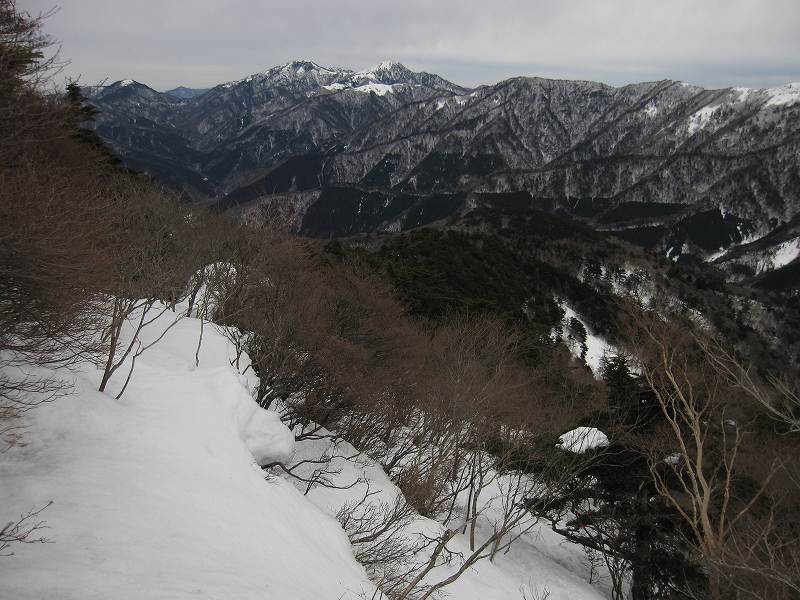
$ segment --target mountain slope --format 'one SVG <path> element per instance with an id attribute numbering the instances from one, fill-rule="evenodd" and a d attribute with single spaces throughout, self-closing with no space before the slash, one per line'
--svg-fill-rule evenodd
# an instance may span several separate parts
<path id="1" fill-rule="evenodd" d="M 177 98 L 186 99 L 194 98 L 199 96 L 203 94 L 208 91 L 208 88 L 188 88 L 184 86 L 180 86 L 173 89 L 168 90 L 164 93 L 172 96 Z"/>
<path id="2" fill-rule="evenodd" d="M 76 387 L 57 401 L 26 413 L 23 443 L 0 454 L 0 497 L 8 515 L 18 514 L 53 501 L 38 517 L 48 527 L 41 532 L 51 543 L 14 545 L 14 556 L 4 556 L 0 565 L 0 597 L 23 599 L 50 597 L 66 599 L 219 598 L 288 598 L 305 599 L 357 597 L 357 591 L 374 589 L 353 557 L 348 539 L 335 521 L 305 500 L 289 481 L 276 477 L 266 479 L 258 465 L 291 457 L 294 438 L 275 413 L 262 410 L 249 395 L 254 378 L 241 375 L 228 361 L 235 351 L 222 333 L 207 325 L 197 367 L 194 359 L 201 322 L 188 318 L 171 327 L 175 314 L 168 311 L 148 328 L 143 339 L 149 344 L 170 327 L 168 334 L 138 360 L 130 385 L 121 401 L 96 390 L 99 373 L 88 363 L 77 373 L 45 371 L 36 374 L 68 378 Z M 111 382 L 116 392 L 125 376 Z"/>
<path id="3" fill-rule="evenodd" d="M 141 84 L 127 80 L 107 86 L 92 97 L 91 101 L 102 110 L 95 124 L 98 133 L 133 167 L 150 171 L 174 185 L 199 195 L 219 196 L 255 179 L 294 155 L 316 153 L 401 106 L 434 96 L 462 93 L 467 91 L 432 74 L 412 72 L 398 63 L 385 63 L 363 72 L 327 68 L 308 61 L 295 61 L 242 79 L 217 86 L 199 96 L 177 98 L 167 93 L 161 94 Z"/>
<path id="4" fill-rule="evenodd" d="M 143 331 L 142 342 L 160 341 L 141 356 L 122 400 L 112 398 L 125 380 L 123 373 L 113 379 L 108 394 L 96 391 L 99 372 L 87 362 L 76 372 L 30 368 L 40 375 L 70 378 L 76 386 L 56 401 L 25 413 L 21 440 L 0 454 L 0 497 L 8 515 L 46 506 L 37 516 L 47 528 L 38 530 L 50 543 L 17 544 L 0 562 L 0 596 L 22 600 L 55 597 L 62 599 L 258 598 L 355 600 L 372 596 L 376 588 L 354 557 L 350 540 L 335 518 L 340 510 L 356 511 L 365 493 L 376 508 L 395 503 L 403 495 L 378 464 L 342 440 L 334 448 L 325 430 L 298 443 L 276 413 L 259 408 L 249 394 L 258 383 L 246 355 L 238 355 L 239 372 L 232 364 L 238 353 L 221 329 L 207 322 L 199 348 L 200 320 L 187 317 L 173 323 L 188 307 L 179 303 L 177 313 L 165 311 Z M 520 540 L 494 560 L 479 560 L 445 591 L 456 600 L 500 599 L 547 589 L 554 600 L 600 600 L 609 587 L 588 564 L 583 549 L 554 533 L 543 523 L 528 531 L 519 530 Z M 454 574 L 470 551 L 468 535 L 458 534 L 448 543 L 449 560 L 440 560 L 425 580 L 432 584 Z M 443 534 L 446 526 L 416 513 L 407 525 L 391 531 L 396 538 Z M 493 535 L 491 490 L 484 490 L 478 540 Z M 277 459 L 295 465 L 304 481 L 263 471 L 260 467 Z M 331 486 L 307 484 L 319 468 L 330 470 Z M 134 317 L 125 329 L 125 338 L 136 328 Z M 426 544 L 424 561 L 434 550 Z"/>
<path id="5" fill-rule="evenodd" d="M 399 63 L 384 63 L 361 72 L 327 68 L 308 61 L 297 61 L 214 88 L 197 98 L 177 99 L 131 82 L 116 82 L 91 98 L 101 110 L 96 129 L 132 166 L 146 170 L 197 197 L 213 197 L 221 208 L 250 211 L 265 204 L 279 204 L 302 233 L 324 236 L 361 231 L 406 229 L 480 206 L 507 202 L 511 193 L 515 203 L 560 213 L 677 259 L 689 254 L 712 260 L 726 249 L 762 238 L 800 213 L 800 83 L 766 90 L 735 88 L 709 90 L 669 80 L 616 87 L 591 82 L 518 77 L 469 91 L 432 74 L 412 72 Z"/>

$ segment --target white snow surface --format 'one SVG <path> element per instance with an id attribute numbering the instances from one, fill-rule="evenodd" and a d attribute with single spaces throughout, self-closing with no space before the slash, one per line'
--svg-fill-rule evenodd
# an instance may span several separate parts
<path id="1" fill-rule="evenodd" d="M 800 82 L 793 82 L 779 87 L 767 89 L 766 92 L 769 99 L 768 99 L 765 106 L 777 106 L 792 105 L 800 102 Z"/>
<path id="2" fill-rule="evenodd" d="M 395 84 L 387 84 L 372 82 L 357 86 L 354 86 L 339 82 L 336 82 L 328 85 L 322 86 L 325 89 L 333 91 L 349 90 L 362 93 L 368 93 L 373 92 L 378 95 L 383 96 L 388 93 L 393 93 Z"/>
<path id="3" fill-rule="evenodd" d="M 442 598 L 453 600 L 522 600 L 524 590 L 528 599 L 549 590 L 549 600 L 598 600 L 609 595 L 608 573 L 595 574 L 595 585 L 588 584 L 589 568 L 585 553 L 581 547 L 564 539 L 542 522 L 535 525 L 515 542 L 507 553 L 498 555 L 492 563 L 486 559 L 477 562 L 452 584 L 444 588 Z M 352 506 L 368 491 L 372 494 L 369 501 L 375 505 L 392 505 L 401 492 L 374 461 L 362 455 L 357 461 L 334 458 L 332 464 L 336 472 L 330 478 L 330 483 L 343 488 L 356 484 L 346 489 L 317 486 L 311 489 L 305 497 L 329 514 L 334 515 L 343 507 Z M 501 489 L 509 483 L 500 475 L 482 493 L 476 538 L 478 544 L 492 535 L 495 524 L 502 520 Z M 351 445 L 340 442 L 333 448 L 328 440 L 300 441 L 295 460 L 319 460 L 321 456 L 349 457 L 357 452 Z M 403 533 L 407 537 L 423 535 L 435 537 L 443 533 L 445 526 L 433 520 L 418 515 Z M 456 559 L 453 564 L 437 566 L 423 581 L 432 584 L 453 574 L 462 563 Z M 470 556 L 469 536 L 458 533 L 447 545 L 448 550 Z M 446 526 L 452 529 L 460 529 L 469 495 L 465 492 L 458 497 L 456 514 Z M 306 470 L 298 471 L 308 478 L 318 465 L 311 462 Z M 518 530 L 524 529 L 531 521 L 520 523 Z M 424 558 L 429 556 L 432 548 L 428 548 Z M 305 490 L 305 484 L 298 483 L 299 488 Z"/>
<path id="4" fill-rule="evenodd" d="M 722 262 L 729 259 L 731 262 L 750 266 L 756 274 L 759 274 L 781 268 L 791 263 L 800 257 L 800 237 L 796 237 L 761 249 L 750 249 L 742 255 L 725 258 L 733 247 L 721 250 L 711 256 L 706 260 Z M 752 236 L 741 242 L 738 246 L 757 240 L 759 236 Z"/>
<path id="5" fill-rule="evenodd" d="M 124 368 L 113 377 L 106 393 L 96 392 L 101 373 L 90 364 L 68 374 L 74 384 L 73 393 L 25 414 L 23 443 L 0 454 L 0 518 L 7 520 L 54 501 L 40 516 L 49 528 L 42 532 L 52 543 L 14 546 L 15 556 L 0 558 L 0 597 L 18 600 L 57 598 L 61 600 L 220 599 L 343 600 L 373 597 L 374 586 L 354 557 L 349 541 L 334 517 L 338 510 L 362 497 L 368 485 L 372 502 L 391 503 L 401 493 L 377 463 L 361 455 L 356 461 L 332 458 L 331 481 L 345 490 L 316 486 L 306 491 L 306 484 L 264 472 L 258 465 L 277 460 L 292 463 L 324 456 L 352 456 L 358 452 L 344 441 L 333 448 L 325 438 L 297 442 L 277 416 L 256 406 L 249 392 L 258 384 L 245 354 L 236 364 L 234 350 L 221 329 L 206 321 L 197 366 L 194 361 L 201 321 L 185 317 L 172 326 L 161 341 L 139 357 L 131 382 L 120 401 L 114 399 L 127 373 Z M 609 595 L 607 574 L 589 585 L 589 568 L 584 551 L 540 523 L 522 535 L 509 552 L 475 564 L 443 592 L 453 600 L 501 600 L 550 591 L 550 600 L 598 600 Z M 490 536 L 501 509 L 497 501 L 505 476 L 498 476 L 482 494 L 483 507 L 477 530 L 478 539 Z M 166 311 L 138 337 L 144 345 L 159 336 L 187 307 L 179 304 L 176 313 Z M 418 515 L 402 535 L 440 535 L 446 526 Z M 433 569 L 425 580 L 433 584 L 458 569 L 458 560 Z M 457 534 L 447 548 L 469 556 L 468 536 Z M 297 470 L 308 477 L 320 464 L 308 463 Z M 458 510 L 448 527 L 460 527 Z M 42 374 L 65 375 L 42 370 Z"/>
<path id="6" fill-rule="evenodd" d="M 113 399 L 127 373 L 114 376 L 107 394 L 96 391 L 100 374 L 90 366 L 72 375 L 75 393 L 25 414 L 24 444 L 0 454 L 0 504 L 6 521 L 53 501 L 40 515 L 48 527 L 43 533 L 52 543 L 13 546 L 14 556 L 0 558 L 0 599 L 132 599 L 235 598 L 327 599 L 356 598 L 363 590 L 369 598 L 373 589 L 351 552 L 349 542 L 337 523 L 304 499 L 290 483 L 278 477 L 266 478 L 256 462 L 289 458 L 294 437 L 275 415 L 258 407 L 248 393 L 254 378 L 241 376 L 230 364 L 231 347 L 218 330 L 206 323 L 199 367 L 194 364 L 200 321 L 186 318 L 169 331 L 166 337 L 139 358 L 130 386 L 120 400 Z M 175 314 L 167 312 L 140 337 L 153 338 L 171 322 Z"/>
<path id="7" fill-rule="evenodd" d="M 714 106 L 705 106 L 690 116 L 688 126 L 688 133 L 691 135 L 702 129 L 706 128 L 713 114 L 719 109 L 721 105 L 716 105 Z"/>
<path id="8" fill-rule="evenodd" d="M 576 428 L 561 435 L 558 442 L 557 447 L 569 452 L 581 454 L 593 449 L 609 446 L 608 437 L 603 432 L 596 428 L 582 426 Z"/>
<path id="9" fill-rule="evenodd" d="M 566 313 L 562 322 L 562 328 L 566 328 L 572 318 L 580 321 L 586 331 L 586 350 L 585 361 L 592 371 L 596 378 L 601 377 L 602 371 L 602 359 L 607 356 L 613 355 L 617 353 L 616 347 L 611 344 L 603 337 L 592 332 L 592 329 L 586 321 L 582 318 L 570 307 L 563 302 L 559 304 Z M 567 343 L 567 347 L 576 358 L 580 358 L 581 352 L 581 348 L 573 344 Z"/>
<path id="10" fill-rule="evenodd" d="M 383 61 L 372 67 L 361 70 L 356 72 L 355 75 L 365 77 L 372 79 L 376 79 L 378 73 L 391 70 L 396 67 L 401 66 L 401 63 L 394 61 Z"/>
<path id="11" fill-rule="evenodd" d="M 762 273 L 771 270 L 778 269 L 794 261 L 800 254 L 800 237 L 785 241 L 771 248 L 761 257 L 756 266 L 756 273 Z"/>
<path id="12" fill-rule="evenodd" d="M 371 82 L 371 83 L 366 84 L 352 88 L 355 91 L 364 93 L 368 93 L 373 92 L 381 96 L 394 91 L 394 86 L 390 84 L 387 84 Z"/>

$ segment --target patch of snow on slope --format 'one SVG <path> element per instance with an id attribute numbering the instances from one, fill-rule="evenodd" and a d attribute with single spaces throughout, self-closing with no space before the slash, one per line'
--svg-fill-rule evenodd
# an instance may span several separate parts
<path id="1" fill-rule="evenodd" d="M 750 96 L 754 89 L 750 88 L 740 87 L 736 87 L 732 89 L 738 93 L 738 101 L 742 102 L 746 102 L 747 98 Z"/>
<path id="2" fill-rule="evenodd" d="M 770 249 L 766 254 L 758 263 L 756 269 L 756 273 L 761 273 L 771 270 L 778 269 L 794 261 L 800 254 L 800 237 L 784 242 Z"/>
<path id="3" fill-rule="evenodd" d="M 688 132 L 691 136 L 698 131 L 705 128 L 709 122 L 713 114 L 719 109 L 721 105 L 714 106 L 705 106 L 690 116 L 688 124 Z"/>
<path id="4" fill-rule="evenodd" d="M 645 114 L 650 118 L 654 118 L 658 113 L 658 109 L 656 105 L 654 100 L 650 100 L 652 101 L 648 102 L 644 109 Z"/>
<path id="5" fill-rule="evenodd" d="M 715 252 L 704 259 L 707 262 L 715 262 L 721 259 L 734 249 L 740 246 L 746 245 L 756 241 L 764 237 L 765 233 L 756 231 L 757 232 L 745 233 L 741 225 L 737 225 L 737 229 L 741 237 L 741 240 L 726 247 L 721 247 Z"/>
<path id="6" fill-rule="evenodd" d="M 560 436 L 557 446 L 558 447 L 568 452 L 582 454 L 590 450 L 598 448 L 609 446 L 609 439 L 603 432 L 596 428 L 582 426 L 567 432 Z"/>
<path id="7" fill-rule="evenodd" d="M 796 82 L 777 87 L 766 90 L 769 99 L 766 103 L 766 106 L 788 106 L 800 102 L 800 82 Z"/>
<path id="8" fill-rule="evenodd" d="M 575 319 L 581 323 L 586 331 L 586 350 L 585 361 L 597 378 L 601 377 L 602 371 L 602 359 L 606 356 L 616 354 L 616 348 L 612 345 L 603 337 L 592 333 L 592 329 L 588 325 L 572 308 L 561 302 L 561 307 L 565 311 L 565 315 L 562 326 L 563 328 L 567 327 L 571 319 Z M 581 358 L 579 349 L 567 344 L 570 351 L 577 358 Z"/>
<path id="9" fill-rule="evenodd" d="M 239 599 L 346 600 L 377 597 L 335 516 L 342 507 L 361 498 L 368 488 L 373 502 L 392 503 L 401 493 L 377 463 L 362 455 L 357 460 L 331 459 L 333 489 L 265 475 L 258 464 L 291 458 L 291 463 L 333 456 L 356 456 L 357 450 L 343 441 L 335 448 L 322 436 L 297 443 L 275 414 L 256 406 L 249 393 L 258 382 L 245 355 L 238 364 L 244 375 L 230 365 L 236 354 L 221 328 L 206 322 L 198 365 L 194 362 L 201 321 L 187 317 L 175 323 L 162 339 L 139 358 L 129 387 L 120 401 L 113 400 L 126 374 L 124 366 L 111 380 L 108 393 L 96 392 L 100 373 L 90 364 L 69 375 L 75 379 L 75 393 L 26 414 L 25 443 L 0 454 L 0 505 L 5 519 L 55 500 L 42 514 L 51 544 L 15 546 L 16 555 L 0 561 L 0 598 L 27 600 L 51 597 L 63 600 L 231 598 Z M 594 572 L 594 584 L 588 584 L 590 567 L 583 549 L 553 532 L 546 524 L 522 522 L 515 531 L 522 535 L 507 552 L 475 564 L 443 592 L 454 600 L 501 600 L 521 597 L 520 589 L 549 588 L 551 600 L 600 600 L 610 594 L 607 574 Z M 507 474 L 495 474 L 482 494 L 476 539 L 489 539 L 503 510 L 499 498 Z M 402 535 L 440 536 L 447 527 L 461 530 L 468 497 L 463 493 L 452 522 L 444 524 L 416 515 Z M 458 534 L 448 543 L 454 559 L 433 569 L 426 579 L 431 584 L 453 574 L 459 568 L 459 555 L 470 555 L 468 535 Z M 178 305 L 176 314 L 168 311 L 140 334 L 144 345 L 158 337 L 188 306 Z M 305 463 L 296 472 L 308 476 L 321 464 Z"/>
<path id="10" fill-rule="evenodd" d="M 186 317 L 138 359 L 131 383 L 121 400 L 113 399 L 128 371 L 124 367 L 112 378 L 109 393 L 96 392 L 100 373 L 88 364 L 74 374 L 74 393 L 25 414 L 24 445 L 14 446 L 0 456 L 0 502 L 4 520 L 54 501 L 40 516 L 48 528 L 43 532 L 52 543 L 14 546 L 15 555 L 0 562 L 0 597 L 21 600 L 48 598 L 79 600 L 163 598 L 173 600 L 203 598 L 336 600 L 371 596 L 374 588 L 353 556 L 349 542 L 337 523 L 305 499 L 289 482 L 277 477 L 266 478 L 256 463 L 290 455 L 294 438 L 276 418 L 256 405 L 249 392 L 256 380 L 232 369 L 233 348 L 218 329 L 206 323 L 198 367 L 194 358 L 201 322 Z M 143 331 L 143 344 L 156 338 L 176 314 L 169 312 Z"/>
<path id="11" fill-rule="evenodd" d="M 443 597 L 455 600 L 502 600 L 522 598 L 521 589 L 538 586 L 540 592 L 547 588 L 550 592 L 549 600 L 600 600 L 609 594 L 609 581 L 607 573 L 595 573 L 595 585 L 588 584 L 590 567 L 582 548 L 552 531 L 545 523 L 522 522 L 516 530 L 521 536 L 506 553 L 501 553 L 491 562 L 487 559 L 477 562 L 452 584 L 442 589 Z M 362 455 L 356 461 L 343 458 L 357 455 L 357 450 L 345 442 L 339 442 L 333 450 L 328 440 L 303 440 L 299 443 L 295 460 L 317 461 L 324 456 L 334 456 L 330 483 L 338 488 L 313 486 L 305 497 L 332 516 L 344 507 L 351 507 L 369 492 L 372 506 L 391 506 L 402 493 L 377 463 Z M 457 509 L 451 521 L 444 525 L 419 515 L 398 535 L 405 537 L 426 536 L 430 538 L 441 536 L 446 527 L 459 531 L 447 545 L 448 550 L 466 557 L 470 555 L 469 536 L 460 533 L 470 496 L 465 489 L 457 498 Z M 502 518 L 501 491 L 508 483 L 503 476 L 493 473 L 486 478 L 493 481 L 482 493 L 476 537 L 479 544 L 494 533 L 494 521 Z M 452 563 L 436 567 L 423 581 L 431 585 L 453 574 L 462 563 L 457 557 Z M 308 463 L 296 471 L 307 479 L 319 464 Z M 296 483 L 304 492 L 307 486 L 301 482 Z M 425 560 L 434 548 L 426 549 Z M 531 530 L 523 532 L 530 524 Z"/>
<path id="12" fill-rule="evenodd" d="M 394 91 L 393 88 L 394 86 L 389 84 L 375 83 L 370 83 L 353 88 L 353 90 L 358 92 L 367 93 L 373 92 L 381 96 Z"/>

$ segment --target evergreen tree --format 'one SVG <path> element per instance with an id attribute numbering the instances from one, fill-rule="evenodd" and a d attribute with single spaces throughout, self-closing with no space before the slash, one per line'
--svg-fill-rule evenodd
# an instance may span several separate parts
<path id="1" fill-rule="evenodd" d="M 608 412 L 594 417 L 619 433 L 619 439 L 607 447 L 591 450 L 584 455 L 581 475 L 565 493 L 562 500 L 548 516 L 554 530 L 602 557 L 611 574 L 614 600 L 626 597 L 625 582 L 630 582 L 630 597 L 634 600 L 677 599 L 687 580 L 703 580 L 696 566 L 687 559 L 686 532 L 681 530 L 681 521 L 660 497 L 653 482 L 646 452 L 633 441 L 639 436 L 646 436 L 657 422 L 650 391 L 623 355 L 604 358 L 603 371 L 607 390 Z"/>
<path id="2" fill-rule="evenodd" d="M 659 413 L 651 390 L 638 374 L 634 372 L 629 364 L 629 359 L 621 354 L 603 358 L 601 367 L 602 375 L 607 387 L 607 396 L 610 422 L 629 428 L 637 429 L 646 427 Z"/>
<path id="3" fill-rule="evenodd" d="M 109 163 L 113 165 L 118 165 L 122 162 L 106 145 L 90 124 L 94 122 L 99 110 L 90 103 L 82 88 L 76 80 L 68 80 L 66 87 L 65 99 L 72 111 L 73 119 L 72 125 L 76 131 L 75 136 L 81 141 L 100 151 Z"/>

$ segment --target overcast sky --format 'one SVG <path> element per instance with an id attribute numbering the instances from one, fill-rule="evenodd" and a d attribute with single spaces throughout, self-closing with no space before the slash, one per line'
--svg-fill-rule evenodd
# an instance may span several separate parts
<path id="1" fill-rule="evenodd" d="M 295 59 L 309 59 L 324 65 L 361 69 L 385 60 L 397 60 L 413 69 L 432 71 L 464 86 L 491 83 L 516 75 L 596 80 L 616 85 L 669 78 L 709 87 L 741 86 L 764 87 L 800 80 L 800 0 L 237 0 L 16 0 L 19 8 L 36 14 L 58 5 L 59 11 L 47 20 L 45 29 L 61 43 L 63 57 L 72 60 L 64 74 L 87 84 L 131 78 L 161 90 L 177 86 L 205 87 L 243 77 Z"/>

